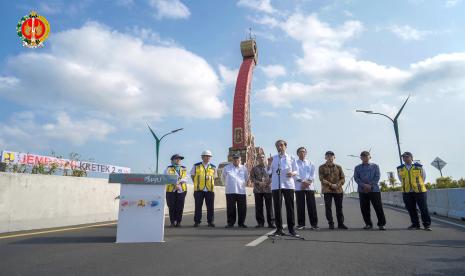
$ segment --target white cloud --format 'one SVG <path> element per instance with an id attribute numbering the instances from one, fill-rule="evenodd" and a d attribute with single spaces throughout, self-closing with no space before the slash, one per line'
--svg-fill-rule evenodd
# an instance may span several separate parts
<path id="1" fill-rule="evenodd" d="M 305 108 L 301 111 L 292 113 L 292 117 L 297 119 L 304 120 L 312 120 L 320 114 L 319 112 L 314 110 L 310 110 L 309 108 Z"/>
<path id="2" fill-rule="evenodd" d="M 235 83 L 238 75 L 238 69 L 231 69 L 221 64 L 217 67 L 219 68 L 221 78 L 224 85 L 230 85 Z"/>
<path id="3" fill-rule="evenodd" d="M 361 95 L 375 97 L 412 92 L 437 96 L 452 95 L 462 95 L 465 99 L 465 81 L 462 76 L 465 69 L 465 58 L 463 53 L 441 55 L 412 65 L 407 69 L 401 69 L 376 63 L 368 60 L 362 60 L 357 55 L 357 50 L 349 48 L 346 44 L 365 30 L 362 23 L 354 20 L 348 21 L 337 27 L 333 27 L 322 21 L 314 14 L 307 16 L 297 13 L 277 25 L 282 29 L 292 38 L 301 43 L 303 56 L 296 58 L 296 63 L 300 73 L 309 76 L 311 81 L 307 83 L 303 82 L 289 81 L 279 84 L 273 83 L 258 91 L 258 98 L 267 102 L 276 107 L 292 107 L 294 102 L 308 102 L 326 100 L 355 99 Z"/>
<path id="4" fill-rule="evenodd" d="M 130 7 L 134 5 L 134 0 L 118 0 L 116 1 L 117 5 L 126 7 Z"/>
<path id="5" fill-rule="evenodd" d="M 221 84 L 215 72 L 204 59 L 182 48 L 150 45 L 145 44 L 141 39 L 127 34 L 119 33 L 96 23 L 89 23 L 78 29 L 73 29 L 58 33 L 51 37 L 48 47 L 49 51 L 29 51 L 9 58 L 3 71 L 8 72 L 8 76 L 0 76 L 0 96 L 6 97 L 23 104 L 48 110 L 67 109 L 82 112 L 96 112 L 123 119 L 137 119 L 156 120 L 168 115 L 191 118 L 218 118 L 227 112 L 226 103 L 219 98 L 221 91 Z"/>
<path id="6" fill-rule="evenodd" d="M 462 2 L 462 0 L 447 0 L 445 4 L 445 5 L 447 8 L 451 8 Z"/>
<path id="7" fill-rule="evenodd" d="M 55 141 L 67 141 L 75 145 L 82 145 L 91 140 L 97 140 L 102 141 L 106 139 L 107 135 L 116 129 L 104 120 L 92 118 L 81 118 L 77 117 L 71 118 L 66 112 L 59 112 L 52 115 L 51 121 L 45 123 L 41 123 L 33 112 L 23 112 L 13 114 L 7 123 L 0 123 L 0 140 L 3 140 L 6 147 L 17 148 L 22 148 L 26 145 L 30 145 L 30 148 L 45 149 L 52 147 Z"/>
<path id="8" fill-rule="evenodd" d="M 273 79 L 281 76 L 285 76 L 286 74 L 286 68 L 280 65 L 269 65 L 267 66 L 261 66 L 259 67 L 264 73 L 267 77 Z"/>
<path id="9" fill-rule="evenodd" d="M 248 16 L 247 19 L 253 22 L 261 25 L 265 25 L 268 27 L 274 28 L 274 27 L 278 26 L 280 22 L 275 18 L 271 16 L 267 15 L 262 15 L 264 16 L 256 17 L 252 17 Z"/>
<path id="10" fill-rule="evenodd" d="M 351 11 L 344 10 L 343 12 L 345 16 L 353 18 L 351 17 L 354 17 L 353 13 L 349 12 Z"/>
<path id="11" fill-rule="evenodd" d="M 387 28 L 387 29 L 394 34 L 400 38 L 407 41 L 412 40 L 421 40 L 425 38 L 427 36 L 432 34 L 434 33 L 430 31 L 426 31 L 418 30 L 408 25 L 403 25 L 401 26 L 397 25 L 393 25 Z"/>
<path id="12" fill-rule="evenodd" d="M 145 43 L 152 44 L 157 44 L 165 46 L 178 46 L 173 39 L 162 39 L 160 35 L 160 34 L 149 28 L 145 28 L 137 26 L 135 26 L 130 29 L 129 30 L 130 33 L 138 38 L 142 39 Z"/>
<path id="13" fill-rule="evenodd" d="M 449 54 L 441 54 L 436 56 L 410 65 L 410 70 L 412 73 L 412 77 L 407 80 L 403 85 L 403 89 L 419 95 L 430 95 L 440 97 L 457 95 L 460 97 L 465 99 L 465 80 L 463 77 L 463 73 L 465 70 L 465 53 L 451 53 Z"/>
<path id="14" fill-rule="evenodd" d="M 300 14 L 295 14 L 282 23 L 281 27 L 288 35 L 301 43 L 303 52 L 303 57 L 297 58 L 296 62 L 302 73 L 310 75 L 315 81 L 326 82 L 330 81 L 338 83 L 347 82 L 349 86 L 353 86 L 353 82 L 359 82 L 363 87 L 368 82 L 375 82 L 378 84 L 383 84 L 401 80 L 408 76 L 406 73 L 396 68 L 383 66 L 370 61 L 359 60 L 356 55 L 356 51 L 345 46 L 346 43 L 360 34 L 364 29 L 362 22 L 351 20 L 346 22 L 340 26 L 334 28 L 323 22 L 314 14 L 307 16 Z"/>
<path id="15" fill-rule="evenodd" d="M 156 10 L 156 15 L 154 16 L 158 19 L 166 18 L 177 19 L 181 19 L 190 17 L 190 12 L 188 8 L 179 0 L 150 0 L 149 2 L 150 6 Z"/>
<path id="16" fill-rule="evenodd" d="M 269 0 L 239 0 L 237 3 L 238 6 L 240 6 L 256 10 L 261 12 L 270 13 L 274 13 L 276 12 L 275 8 L 271 5 L 271 1 Z"/>
<path id="17" fill-rule="evenodd" d="M 49 3 L 45 2 L 40 2 L 38 11 L 41 13 L 48 14 L 56 14 L 61 13 L 63 6 L 64 5 L 60 2 L 53 2 Z"/>
<path id="18" fill-rule="evenodd" d="M 278 114 L 276 112 L 270 111 L 263 111 L 259 112 L 259 115 L 263 117 L 267 117 L 272 118 L 277 117 Z"/>
<path id="19" fill-rule="evenodd" d="M 103 140 L 111 132 L 116 128 L 101 120 L 91 118 L 80 120 L 75 118 L 71 119 L 69 115 L 63 112 L 61 112 L 57 114 L 56 113 L 55 122 L 48 123 L 41 126 L 42 129 L 45 136 L 53 139 L 69 141 L 77 145 L 81 145 L 90 139 Z"/>

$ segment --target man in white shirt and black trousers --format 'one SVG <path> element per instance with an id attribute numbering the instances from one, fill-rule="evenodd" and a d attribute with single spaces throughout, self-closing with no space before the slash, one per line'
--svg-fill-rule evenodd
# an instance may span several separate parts
<path id="1" fill-rule="evenodd" d="M 229 164 L 224 167 L 222 173 L 222 180 L 225 186 L 225 190 L 227 205 L 227 224 L 225 228 L 233 228 L 236 221 L 236 205 L 237 203 L 238 225 L 241 228 L 248 228 L 244 223 L 245 221 L 247 208 L 246 197 L 246 187 L 248 180 L 248 171 L 246 167 L 241 164 L 241 158 L 240 154 L 236 153 L 232 155 L 233 159 L 232 163 Z"/>
<path id="2" fill-rule="evenodd" d="M 315 167 L 310 161 L 306 159 L 307 151 L 305 147 L 299 147 L 297 150 L 298 160 L 296 161 L 298 170 L 298 173 L 295 177 L 295 193 L 296 197 L 297 219 L 298 224 L 296 228 L 300 230 L 305 228 L 305 210 L 307 206 L 307 209 L 309 220 L 311 225 L 311 229 L 315 230 L 319 229 L 318 225 L 318 221 L 315 198 L 314 180 L 315 174 Z"/>
<path id="3" fill-rule="evenodd" d="M 286 209 L 287 224 L 290 236 L 299 237 L 294 230 L 295 221 L 294 212 L 294 192 L 295 188 L 294 177 L 298 171 L 295 159 L 294 157 L 286 153 L 287 143 L 283 140 L 278 140 L 275 144 L 278 154 L 268 159 L 268 173 L 272 175 L 272 189 L 275 217 L 276 230 L 274 235 L 284 235 L 283 228 L 281 211 L 282 201 L 282 197 L 284 197 Z"/>

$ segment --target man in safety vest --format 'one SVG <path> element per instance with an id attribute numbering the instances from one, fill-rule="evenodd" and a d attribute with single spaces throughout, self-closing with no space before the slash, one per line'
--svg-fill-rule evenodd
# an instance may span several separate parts
<path id="1" fill-rule="evenodd" d="M 178 180 L 176 183 L 168 184 L 166 186 L 166 196 L 167 204 L 169 209 L 170 227 L 180 227 L 181 225 L 185 199 L 187 191 L 187 171 L 185 167 L 181 165 L 181 161 L 185 158 L 177 153 L 171 157 L 171 165 L 165 170 L 165 174 L 173 175 L 177 176 Z"/>
<path id="2" fill-rule="evenodd" d="M 211 151 L 206 150 L 201 153 L 202 162 L 196 163 L 192 168 L 190 173 L 194 184 L 194 196 L 195 202 L 194 227 L 198 227 L 201 221 L 202 215 L 202 211 L 203 201 L 205 200 L 206 205 L 207 209 L 207 221 L 209 227 L 215 227 L 214 220 L 214 181 L 217 176 L 217 171 L 216 166 L 210 163 L 212 156 Z"/>
<path id="3" fill-rule="evenodd" d="M 412 224 L 408 229 L 411 230 L 415 230 L 420 229 L 420 225 L 417 210 L 417 205 L 420 210 L 422 222 L 425 230 L 431 231 L 431 219 L 429 215 L 427 204 L 427 196 L 425 184 L 426 173 L 422 165 L 418 163 L 413 163 L 413 155 L 409 152 L 404 152 L 402 156 L 404 164 L 398 167 L 397 168 L 399 180 L 402 182 L 403 200 L 410 216 Z"/>

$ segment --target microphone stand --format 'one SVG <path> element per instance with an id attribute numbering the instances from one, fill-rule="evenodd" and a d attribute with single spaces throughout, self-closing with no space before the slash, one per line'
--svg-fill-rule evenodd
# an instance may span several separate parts
<path id="1" fill-rule="evenodd" d="M 282 200 L 281 181 L 281 159 L 279 159 L 278 168 L 276 172 L 276 173 L 278 177 L 278 197 L 279 195 L 278 208 L 280 213 L 281 219 L 281 227 L 282 225 Z M 301 237 L 294 236 L 284 233 L 283 229 L 281 229 L 281 235 L 277 235 L 273 234 L 267 236 L 271 238 L 273 245 L 277 239 L 281 240 L 282 238 L 280 237 L 289 237 L 293 239 L 301 240 L 305 240 L 305 238 Z"/>

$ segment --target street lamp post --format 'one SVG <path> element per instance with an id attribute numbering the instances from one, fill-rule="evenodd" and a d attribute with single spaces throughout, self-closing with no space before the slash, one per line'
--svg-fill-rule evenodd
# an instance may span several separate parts
<path id="1" fill-rule="evenodd" d="M 409 95 L 407 98 L 400 109 L 397 114 L 393 119 L 387 115 L 382 113 L 375 112 L 367 110 L 356 110 L 356 112 L 360 112 L 368 114 L 372 114 L 379 115 L 383 116 L 387 118 L 393 123 L 396 139 L 398 149 L 398 153 L 400 161 L 400 165 L 402 165 L 402 161 L 400 145 L 399 138 L 398 119 L 401 113 L 410 97 Z"/>
<path id="2" fill-rule="evenodd" d="M 171 132 L 165 134 L 159 138 L 157 136 L 147 123 L 147 125 L 148 127 L 155 140 L 156 144 L 156 174 L 158 174 L 159 153 L 160 145 L 161 142 L 164 137 L 170 134 L 183 130 L 183 128 L 176 129 L 171 131 Z"/>

